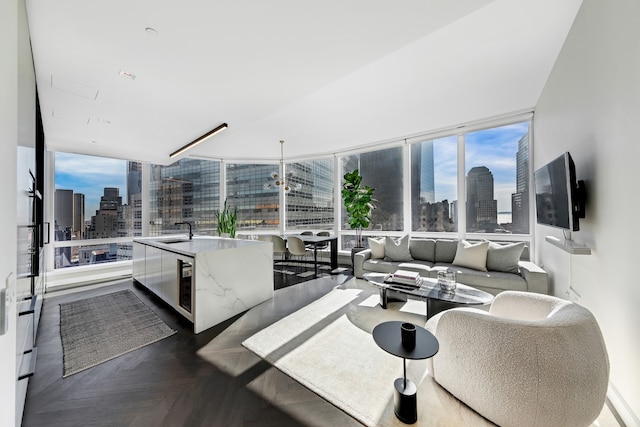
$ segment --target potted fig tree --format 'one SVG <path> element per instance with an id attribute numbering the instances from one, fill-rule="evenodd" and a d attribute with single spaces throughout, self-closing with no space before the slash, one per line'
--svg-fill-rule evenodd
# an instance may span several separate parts
<path id="1" fill-rule="evenodd" d="M 344 181 L 341 194 L 348 218 L 349 228 L 356 231 L 356 245 L 351 251 L 351 258 L 353 266 L 354 254 L 364 249 L 362 234 L 363 230 L 369 227 L 371 222 L 372 212 L 375 208 L 373 195 L 375 190 L 367 185 L 362 186 L 362 177 L 357 168 L 351 172 L 347 172 L 344 176 Z"/>

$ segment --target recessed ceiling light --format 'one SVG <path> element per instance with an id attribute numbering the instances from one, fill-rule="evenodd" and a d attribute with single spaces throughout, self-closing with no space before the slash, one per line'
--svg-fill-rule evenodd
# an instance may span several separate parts
<path id="1" fill-rule="evenodd" d="M 155 36 L 158 34 L 158 31 L 151 27 L 146 27 L 145 29 L 146 33 L 150 35 Z"/>
<path id="2" fill-rule="evenodd" d="M 121 76 L 127 77 L 135 81 L 136 75 L 130 72 L 124 70 L 120 70 L 119 73 L 120 77 Z"/>

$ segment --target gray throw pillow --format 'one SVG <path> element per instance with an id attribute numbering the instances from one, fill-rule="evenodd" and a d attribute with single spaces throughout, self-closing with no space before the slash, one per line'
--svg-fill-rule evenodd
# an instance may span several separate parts
<path id="1" fill-rule="evenodd" d="M 513 273 L 519 273 L 519 268 L 518 263 L 526 244 L 523 242 L 502 245 L 494 242 L 490 242 L 487 257 L 487 270 Z"/>
<path id="2" fill-rule="evenodd" d="M 389 237 L 386 238 L 385 243 L 385 261 L 412 261 L 413 259 L 411 256 L 409 248 L 409 235 L 406 235 L 397 240 L 397 241 Z"/>
<path id="3" fill-rule="evenodd" d="M 414 260 L 421 260 L 425 261 L 434 262 L 435 258 L 435 249 L 436 241 L 432 239 L 418 239 L 415 238 L 411 239 L 410 238 L 409 247 L 411 255 Z"/>
<path id="4" fill-rule="evenodd" d="M 454 259 L 456 253 L 458 241 L 456 240 L 437 239 L 435 246 L 435 262 L 448 263 L 452 263 Z"/>

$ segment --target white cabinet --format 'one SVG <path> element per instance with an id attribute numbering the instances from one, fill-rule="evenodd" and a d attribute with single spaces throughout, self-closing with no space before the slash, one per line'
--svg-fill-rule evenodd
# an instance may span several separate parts
<path id="1" fill-rule="evenodd" d="M 175 308 L 178 303 L 178 277 L 177 254 L 166 251 L 162 251 L 162 276 L 160 290 L 161 294 L 161 298 Z"/>
<path id="2" fill-rule="evenodd" d="M 160 287 L 161 287 L 162 277 L 162 250 L 148 245 L 145 251 L 145 281 L 144 285 L 155 294 L 162 298 Z"/>
<path id="3" fill-rule="evenodd" d="M 141 244 L 133 241 L 133 279 L 144 285 L 146 283 L 145 276 L 145 260 L 146 256 L 145 253 L 146 245 Z"/>
<path id="4" fill-rule="evenodd" d="M 180 281 L 179 276 L 180 265 L 179 260 L 186 261 L 194 266 L 194 258 L 178 254 L 149 245 L 134 242 L 133 247 L 133 278 L 143 285 L 157 296 L 181 313 L 190 320 L 194 320 L 192 314 L 180 307 L 179 294 Z"/>

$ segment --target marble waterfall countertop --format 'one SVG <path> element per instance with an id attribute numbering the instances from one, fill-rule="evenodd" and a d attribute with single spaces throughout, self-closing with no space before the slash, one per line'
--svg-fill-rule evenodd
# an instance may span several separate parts
<path id="1" fill-rule="evenodd" d="M 212 251 L 232 249 L 247 247 L 258 244 L 264 244 L 265 241 L 237 239 L 209 236 L 195 236 L 190 240 L 187 235 L 166 235 L 155 237 L 138 237 L 133 239 L 133 241 L 188 256 L 195 257 L 197 254 Z"/>
<path id="2" fill-rule="evenodd" d="M 174 257 L 185 256 L 194 259 L 194 274 L 191 285 L 192 307 L 190 314 L 183 311 L 179 303 L 178 284 L 169 283 L 154 287 L 153 283 L 159 274 L 163 283 L 165 278 L 177 279 L 176 260 L 169 255 L 167 263 L 163 254 L 159 259 L 147 250 L 142 252 L 140 260 L 145 263 L 143 284 L 155 292 L 160 288 L 161 297 L 194 324 L 194 332 L 199 333 L 273 297 L 274 293 L 273 276 L 273 251 L 271 242 L 203 236 L 195 236 L 190 241 L 186 235 L 175 235 L 147 238 L 135 238 L 133 243 L 159 249 L 158 253 L 171 253 Z M 134 266 L 136 261 L 136 251 L 134 247 Z"/>

